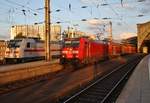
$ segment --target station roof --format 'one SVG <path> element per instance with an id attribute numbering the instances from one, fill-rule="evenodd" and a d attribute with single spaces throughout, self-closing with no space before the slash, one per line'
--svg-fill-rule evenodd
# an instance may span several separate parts
<path id="1" fill-rule="evenodd" d="M 132 44 L 137 45 L 137 36 L 133 36 L 135 37 L 131 37 L 123 40 L 122 43 Z"/>

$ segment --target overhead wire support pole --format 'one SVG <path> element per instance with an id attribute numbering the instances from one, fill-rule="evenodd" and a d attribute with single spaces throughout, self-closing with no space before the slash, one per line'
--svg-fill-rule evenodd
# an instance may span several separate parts
<path id="1" fill-rule="evenodd" d="M 51 11 L 50 13 L 50 0 L 45 0 L 45 59 L 46 61 L 50 61 L 51 59 L 51 54 L 50 50 L 51 46 L 50 48 L 51 44 L 50 46 L 50 41 L 51 37 L 50 39 L 51 35 L 50 37 L 51 32 L 51 28 L 50 15 Z"/>
<path id="2" fill-rule="evenodd" d="M 109 38 L 112 43 L 112 23 L 113 22 L 109 21 L 110 28 L 109 29 Z"/>

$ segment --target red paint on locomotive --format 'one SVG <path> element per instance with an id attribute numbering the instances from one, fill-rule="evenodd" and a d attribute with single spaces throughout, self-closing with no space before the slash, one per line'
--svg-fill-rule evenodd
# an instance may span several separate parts
<path id="1" fill-rule="evenodd" d="M 126 44 L 122 45 L 122 54 L 129 54 L 136 53 L 137 52 L 136 48 L 137 50 L 136 46 L 129 44 Z"/>
<path id="2" fill-rule="evenodd" d="M 109 42 L 108 47 L 109 47 L 108 52 L 108 54 L 110 58 L 113 57 L 119 56 L 121 53 L 121 45 L 119 43 Z"/>
<path id="3" fill-rule="evenodd" d="M 64 48 L 62 50 L 62 55 L 61 59 L 60 59 L 62 63 L 66 63 L 72 61 L 70 62 L 83 63 L 85 64 L 86 63 L 98 61 L 98 60 L 103 59 L 106 57 L 107 57 L 108 46 L 107 43 L 105 43 L 101 41 L 96 41 L 90 40 L 87 38 L 81 37 L 83 38 L 78 38 L 66 39 L 64 44 Z"/>

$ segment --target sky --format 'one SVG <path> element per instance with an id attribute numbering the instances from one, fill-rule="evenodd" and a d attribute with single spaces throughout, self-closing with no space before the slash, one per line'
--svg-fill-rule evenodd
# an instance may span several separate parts
<path id="1" fill-rule="evenodd" d="M 96 34 L 102 32 L 104 32 L 105 37 L 106 36 L 108 35 L 109 21 L 113 22 L 112 23 L 112 27 L 113 37 L 115 39 L 119 39 L 126 38 L 130 36 L 135 36 L 137 32 L 136 25 L 136 24 L 150 21 L 150 0 L 124 0 L 121 4 L 121 0 L 51 0 L 51 20 L 52 24 L 56 24 L 57 22 L 61 22 L 60 25 L 62 26 L 62 30 L 66 29 L 68 26 L 76 28 L 78 30 L 85 32 L 89 34 Z M 10 28 L 12 25 L 23 24 L 31 24 L 44 22 L 44 0 L 0 0 L 0 39 L 9 39 L 10 37 Z M 86 18 L 86 21 L 82 21 L 85 20 Z M 57 11 L 60 10 L 59 12 Z"/>

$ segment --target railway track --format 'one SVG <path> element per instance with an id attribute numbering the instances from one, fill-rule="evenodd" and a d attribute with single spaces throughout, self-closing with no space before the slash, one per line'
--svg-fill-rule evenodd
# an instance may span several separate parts
<path id="1" fill-rule="evenodd" d="M 36 84 L 34 83 L 43 82 L 49 80 L 51 80 L 57 77 L 60 77 L 72 72 L 74 70 L 70 68 L 65 68 L 67 69 L 63 69 L 61 70 L 56 72 L 50 73 L 44 75 L 38 76 L 31 78 L 23 80 L 21 80 L 10 83 L 4 85 L 0 85 L 0 95 L 3 94 L 13 91 L 19 89 L 32 85 Z M 54 68 L 59 65 L 56 65 L 52 68 Z"/>
<path id="2" fill-rule="evenodd" d="M 131 73 L 134 69 L 137 64 L 139 63 L 142 58 L 142 56 L 138 56 L 140 57 L 135 58 L 132 60 L 131 60 L 125 64 L 117 68 L 111 72 L 102 77 L 101 77 L 98 79 L 93 83 L 88 86 L 70 97 L 64 100 L 61 100 L 60 103 L 114 103 L 115 100 L 119 94 L 120 91 L 127 80 L 127 79 Z"/>
<path id="3" fill-rule="evenodd" d="M 68 73 L 72 73 L 72 72 L 76 71 L 76 69 L 70 65 L 66 65 L 66 67 L 61 67 L 64 68 L 60 71 L 52 73 L 49 73 L 44 75 L 38 76 L 31 78 L 23 80 L 21 80 L 10 83 L 4 85 L 0 85 L 0 95 L 3 94 L 13 91 L 19 89 L 32 85 L 34 85 L 36 83 L 48 80 L 56 79 L 55 78 L 64 76 L 68 74 Z M 85 66 L 83 66 L 77 69 L 85 68 Z M 57 65 L 57 64 L 53 67 L 54 69 Z"/>

